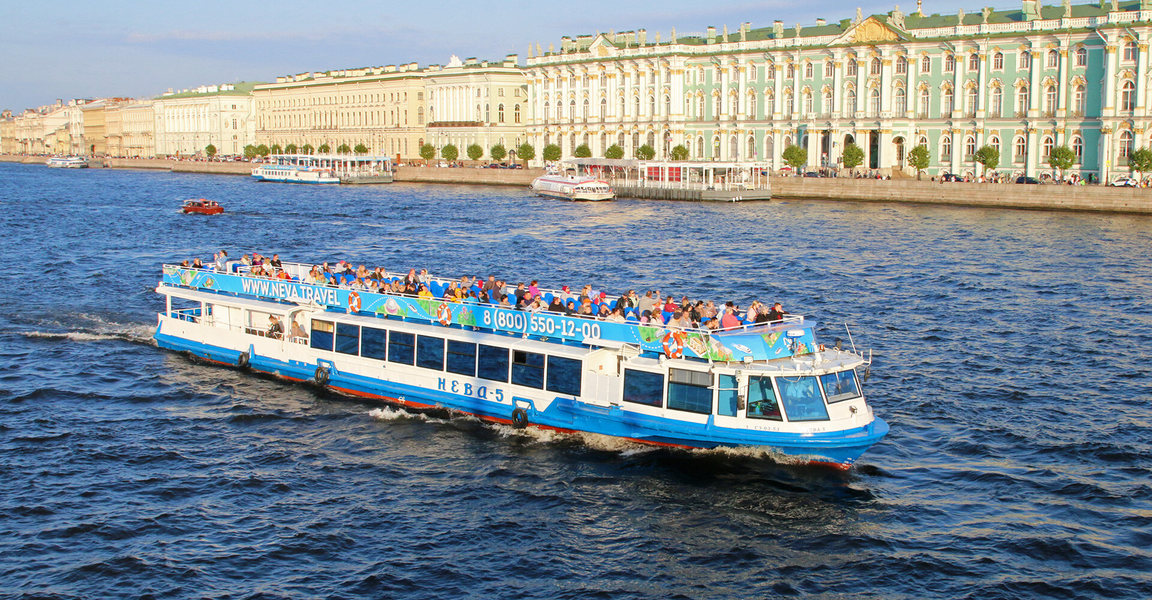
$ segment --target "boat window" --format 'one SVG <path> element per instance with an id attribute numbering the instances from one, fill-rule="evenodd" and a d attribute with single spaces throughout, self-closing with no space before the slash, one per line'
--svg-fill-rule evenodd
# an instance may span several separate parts
<path id="1" fill-rule="evenodd" d="M 660 373 L 653 373 L 629 369 L 625 369 L 623 401 L 657 407 L 662 407 L 664 376 Z"/>
<path id="2" fill-rule="evenodd" d="M 807 376 L 793 378 L 783 377 L 776 378 L 782 401 L 789 421 L 816 421 L 829 419 L 826 407 L 819 391 L 816 377 Z"/>
<path id="3" fill-rule="evenodd" d="M 329 321 L 324 321 L 313 319 L 311 327 L 312 332 L 311 341 L 311 348 L 320 349 L 331 351 L 333 349 L 334 333 L 334 323 Z"/>
<path id="4" fill-rule="evenodd" d="M 478 345 L 478 376 L 484 379 L 508 383 L 509 375 L 509 351 L 505 348 L 483 345 Z"/>
<path id="5" fill-rule="evenodd" d="M 718 414 L 726 416 L 736 416 L 738 408 L 738 385 L 737 378 L 733 375 L 722 375 L 718 375 Z"/>
<path id="6" fill-rule="evenodd" d="M 669 369 L 668 401 L 667 406 L 671 409 L 703 414 L 712 414 L 712 404 L 711 377 L 709 373 L 680 369 Z"/>
<path id="7" fill-rule="evenodd" d="M 416 363 L 419 367 L 437 370 L 443 370 L 444 366 L 444 348 L 445 346 L 443 338 L 420 335 L 417 340 L 416 357 Z"/>
<path id="8" fill-rule="evenodd" d="M 386 350 L 387 332 L 386 330 L 367 327 L 363 327 L 361 335 L 361 356 L 379 360 L 386 360 Z"/>
<path id="9" fill-rule="evenodd" d="M 520 351 L 513 351 L 513 356 L 511 376 L 511 383 L 527 387 L 542 389 L 544 381 L 544 373 L 545 355 Z"/>
<path id="10" fill-rule="evenodd" d="M 447 341 L 447 372 L 473 377 L 476 376 L 476 360 L 477 344 L 451 340 Z"/>
<path id="11" fill-rule="evenodd" d="M 854 370 L 847 370 L 839 372 L 827 374 L 820 376 L 820 381 L 825 393 L 828 404 L 835 403 L 860 397 L 860 392 Z"/>
<path id="12" fill-rule="evenodd" d="M 359 344 L 360 326 L 342 323 L 336 323 L 336 328 L 335 351 L 340 353 L 354 355 L 359 354 Z"/>
<path id="13" fill-rule="evenodd" d="M 783 420 L 778 401 L 772 385 L 772 378 L 767 376 L 760 377 L 749 377 L 747 401 L 747 417 L 755 419 Z"/>
<path id="14" fill-rule="evenodd" d="M 414 354 L 415 334 L 392 331 L 389 336 L 388 351 L 388 360 L 392 362 L 410 365 L 414 364 Z"/>
<path id="15" fill-rule="evenodd" d="M 566 395 L 581 396 L 581 360 L 550 356 L 547 359 L 547 381 L 546 390 Z"/>

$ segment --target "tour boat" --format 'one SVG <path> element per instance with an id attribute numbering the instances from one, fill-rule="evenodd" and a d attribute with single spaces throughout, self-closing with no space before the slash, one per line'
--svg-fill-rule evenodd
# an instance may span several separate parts
<path id="1" fill-rule="evenodd" d="M 193 199 L 185 200 L 182 207 L 182 211 L 186 214 L 193 213 L 209 215 L 220 214 L 224 212 L 224 208 L 215 201 L 202 199 Z"/>
<path id="2" fill-rule="evenodd" d="M 156 292 L 166 297 L 155 335 L 157 345 L 204 359 L 417 409 L 446 409 L 474 415 L 486 421 L 565 432 L 588 432 L 651 444 L 695 449 L 752 448 L 783 462 L 818 463 L 846 469 L 890 430 L 865 400 L 863 386 L 872 357 L 840 345 L 826 348 L 815 340 L 816 322 L 794 315 L 772 323 L 710 331 L 614 322 L 547 312 L 520 311 L 488 304 L 458 303 L 300 282 L 310 266 L 284 263 L 285 280 L 250 276 L 247 266 L 233 261 L 220 271 L 165 265 Z M 445 290 L 448 281 L 432 280 L 429 287 L 434 294 Z"/>
<path id="3" fill-rule="evenodd" d="M 48 158 L 45 164 L 50 168 L 88 168 L 88 160 L 82 157 L 70 156 L 68 157 L 54 157 Z"/>
<path id="4" fill-rule="evenodd" d="M 314 184 L 337 184 L 341 181 L 331 170 L 317 167 L 294 165 L 269 164 L 256 167 L 252 171 L 252 177 L 259 181 Z"/>
<path id="5" fill-rule="evenodd" d="M 560 175 L 547 175 L 536 178 L 531 185 L 531 189 L 540 196 L 575 201 L 597 201 L 610 200 L 615 197 L 613 189 L 607 182 L 590 176 Z"/>

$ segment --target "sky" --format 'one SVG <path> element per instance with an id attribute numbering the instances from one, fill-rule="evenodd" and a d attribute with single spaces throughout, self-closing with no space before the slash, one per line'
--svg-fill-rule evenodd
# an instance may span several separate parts
<path id="1" fill-rule="evenodd" d="M 585 0 L 573 4 L 545 1 L 506 0 L 499 2 L 356 0 L 250 2 L 211 0 L 180 1 L 164 0 L 58 0 L 48 3 L 1 0 L 0 5 L 0 108 L 17 112 L 63 99 L 109 97 L 145 98 L 173 90 L 240 81 L 274 81 L 278 75 L 407 63 L 447 64 L 451 55 L 496 61 L 516 52 L 523 66 L 530 43 L 559 47 L 560 37 L 647 28 L 650 41 L 659 30 L 665 40 L 674 26 L 678 35 L 704 32 L 709 25 L 734 31 L 743 22 L 751 22 L 753 28 L 770 27 L 774 20 L 811 25 L 820 17 L 831 22 L 854 17 L 857 5 L 867 14 L 891 12 L 895 2 L 831 0 L 795 4 L 795 0 L 771 0 L 764 2 L 678 0 L 640 1 Z M 979 11 L 980 5 L 928 0 L 924 12 Z M 905 0 L 904 13 L 915 11 L 915 2 Z"/>

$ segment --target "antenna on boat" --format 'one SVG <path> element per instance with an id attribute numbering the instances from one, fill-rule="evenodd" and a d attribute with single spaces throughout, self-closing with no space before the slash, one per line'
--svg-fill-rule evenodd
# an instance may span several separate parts
<path id="1" fill-rule="evenodd" d="M 850 342 L 852 346 L 853 353 L 858 353 L 855 346 L 853 338 L 847 323 L 844 324 Z"/>

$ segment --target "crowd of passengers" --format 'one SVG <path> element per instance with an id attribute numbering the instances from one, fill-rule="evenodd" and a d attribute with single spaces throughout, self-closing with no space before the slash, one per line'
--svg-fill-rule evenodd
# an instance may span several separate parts
<path id="1" fill-rule="evenodd" d="M 246 276 L 276 279 L 376 293 L 399 295 L 467 304 L 489 304 L 507 308 L 534 312 L 541 311 L 612 322 L 691 329 L 721 330 L 782 320 L 786 314 L 780 302 L 769 305 L 755 299 L 745 311 L 731 301 L 719 306 L 710 300 L 691 300 L 684 295 L 678 303 L 671 294 L 663 297 L 659 290 L 646 291 L 642 297 L 633 289 L 615 299 L 609 299 L 606 292 L 596 290 L 588 283 L 576 294 L 566 284 L 557 295 L 540 291 L 537 279 L 526 285 L 520 281 L 512 290 L 506 281 L 491 275 L 485 280 L 464 276 L 449 282 L 430 276 L 427 269 L 410 269 L 405 276 L 392 276 L 381 267 L 370 270 L 363 265 L 355 267 L 345 261 L 317 264 L 301 277 L 294 277 L 285 270 L 277 253 L 268 258 L 254 252 L 230 263 L 227 251 L 215 253 L 211 263 L 205 264 L 199 258 L 181 263 L 181 267 L 226 271 L 246 272 Z M 432 292 L 433 287 L 444 287 L 439 295 Z"/>

